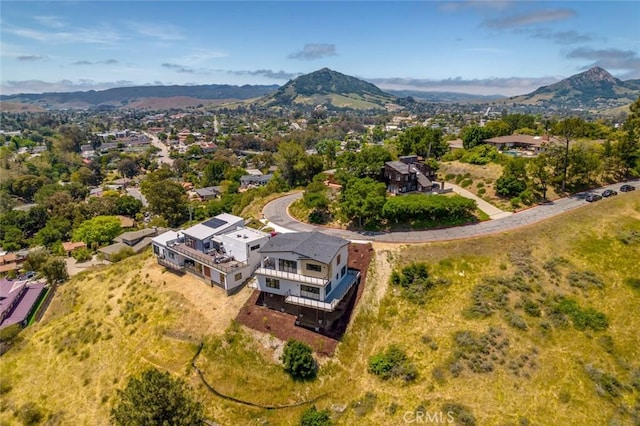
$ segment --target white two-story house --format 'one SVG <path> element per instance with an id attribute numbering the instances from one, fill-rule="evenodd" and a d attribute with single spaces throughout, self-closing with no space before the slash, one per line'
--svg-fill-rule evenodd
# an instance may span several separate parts
<path id="1" fill-rule="evenodd" d="M 359 271 L 347 268 L 349 241 L 317 232 L 302 232 L 281 234 L 272 238 L 259 250 L 262 257 L 260 266 L 256 271 L 257 287 L 262 293 L 261 297 L 263 305 L 297 314 L 298 318 L 297 323 L 310 326 L 316 329 L 327 327 L 340 316 L 346 296 L 352 296 L 350 291 L 359 281 Z"/>
<path id="2" fill-rule="evenodd" d="M 168 231 L 152 239 L 153 252 L 157 258 L 159 264 L 175 271 L 187 272 L 196 276 L 212 286 L 216 286 L 225 290 L 227 294 L 231 294 L 239 290 L 242 286 L 252 275 L 261 260 L 259 249 L 265 245 L 269 239 L 270 235 L 255 229 L 244 227 L 244 220 L 240 217 L 224 213 L 184 230 L 176 231 Z"/>

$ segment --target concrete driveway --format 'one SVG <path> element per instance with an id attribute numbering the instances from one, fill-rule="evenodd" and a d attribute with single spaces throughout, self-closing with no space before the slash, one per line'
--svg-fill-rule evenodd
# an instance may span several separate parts
<path id="1" fill-rule="evenodd" d="M 291 194 L 272 201 L 265 206 L 263 210 L 264 217 L 269 223 L 293 232 L 318 231 L 350 240 L 359 241 L 370 241 L 394 243 L 413 243 L 442 241 L 469 238 L 512 230 L 541 221 L 589 204 L 584 200 L 588 193 L 600 193 L 606 189 L 613 189 L 619 192 L 618 197 L 628 195 L 618 190 L 625 182 L 621 182 L 593 190 L 580 193 L 545 204 L 536 206 L 520 212 L 504 216 L 497 215 L 495 219 L 469 225 L 440 229 L 417 231 L 382 232 L 354 231 L 314 225 L 300 222 L 289 215 L 287 211 L 289 205 L 294 201 L 302 197 L 302 192 Z M 639 189 L 640 179 L 629 182 Z"/>

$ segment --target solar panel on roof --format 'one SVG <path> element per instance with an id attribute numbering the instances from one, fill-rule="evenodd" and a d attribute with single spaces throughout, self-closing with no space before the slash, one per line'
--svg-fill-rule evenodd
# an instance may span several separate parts
<path id="1" fill-rule="evenodd" d="M 221 219 L 215 217 L 203 222 L 203 226 L 204 225 L 213 229 L 216 229 L 228 223 L 228 222 Z"/>

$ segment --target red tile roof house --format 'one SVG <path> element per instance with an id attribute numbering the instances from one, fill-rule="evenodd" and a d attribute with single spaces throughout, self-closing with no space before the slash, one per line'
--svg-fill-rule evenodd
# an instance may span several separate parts
<path id="1" fill-rule="evenodd" d="M 0 329 L 7 327 L 14 324 L 20 324 L 25 327 L 29 318 L 32 314 L 45 290 L 45 283 L 37 281 L 0 279 Z"/>

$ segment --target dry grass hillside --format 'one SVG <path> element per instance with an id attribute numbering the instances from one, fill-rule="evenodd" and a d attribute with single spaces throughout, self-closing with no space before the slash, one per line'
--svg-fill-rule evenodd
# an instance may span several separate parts
<path id="1" fill-rule="evenodd" d="M 17 416 L 28 409 L 39 409 L 48 424 L 106 425 L 116 389 L 123 387 L 128 377 L 153 364 L 189 381 L 209 418 L 223 425 L 295 425 L 308 405 L 268 410 L 226 400 L 207 391 L 189 364 L 200 341 L 205 343 L 197 364 L 209 382 L 219 392 L 251 403 L 282 406 L 312 401 L 320 409 L 328 409 L 335 424 L 400 425 L 420 414 L 434 416 L 451 412 L 459 424 L 497 425 L 514 424 L 637 424 L 640 418 L 640 265 L 640 190 L 594 203 L 567 214 L 518 231 L 464 241 L 409 246 L 377 245 L 366 288 L 352 323 L 332 359 L 321 359 L 319 377 L 312 383 L 293 382 L 276 362 L 282 343 L 271 336 L 246 330 L 231 321 L 249 293 L 245 290 L 231 299 L 187 276 L 177 277 L 156 266 L 149 254 L 129 259 L 120 264 L 84 273 L 62 286 L 45 319 L 22 333 L 22 342 L 1 358 L 2 387 L 0 424 L 21 424 Z M 367 372 L 369 358 L 393 343 L 404 350 L 418 372 L 415 381 L 383 380 Z M 408 298 L 407 292 L 388 283 L 391 270 L 416 261 L 427 262 L 433 286 Z"/>

